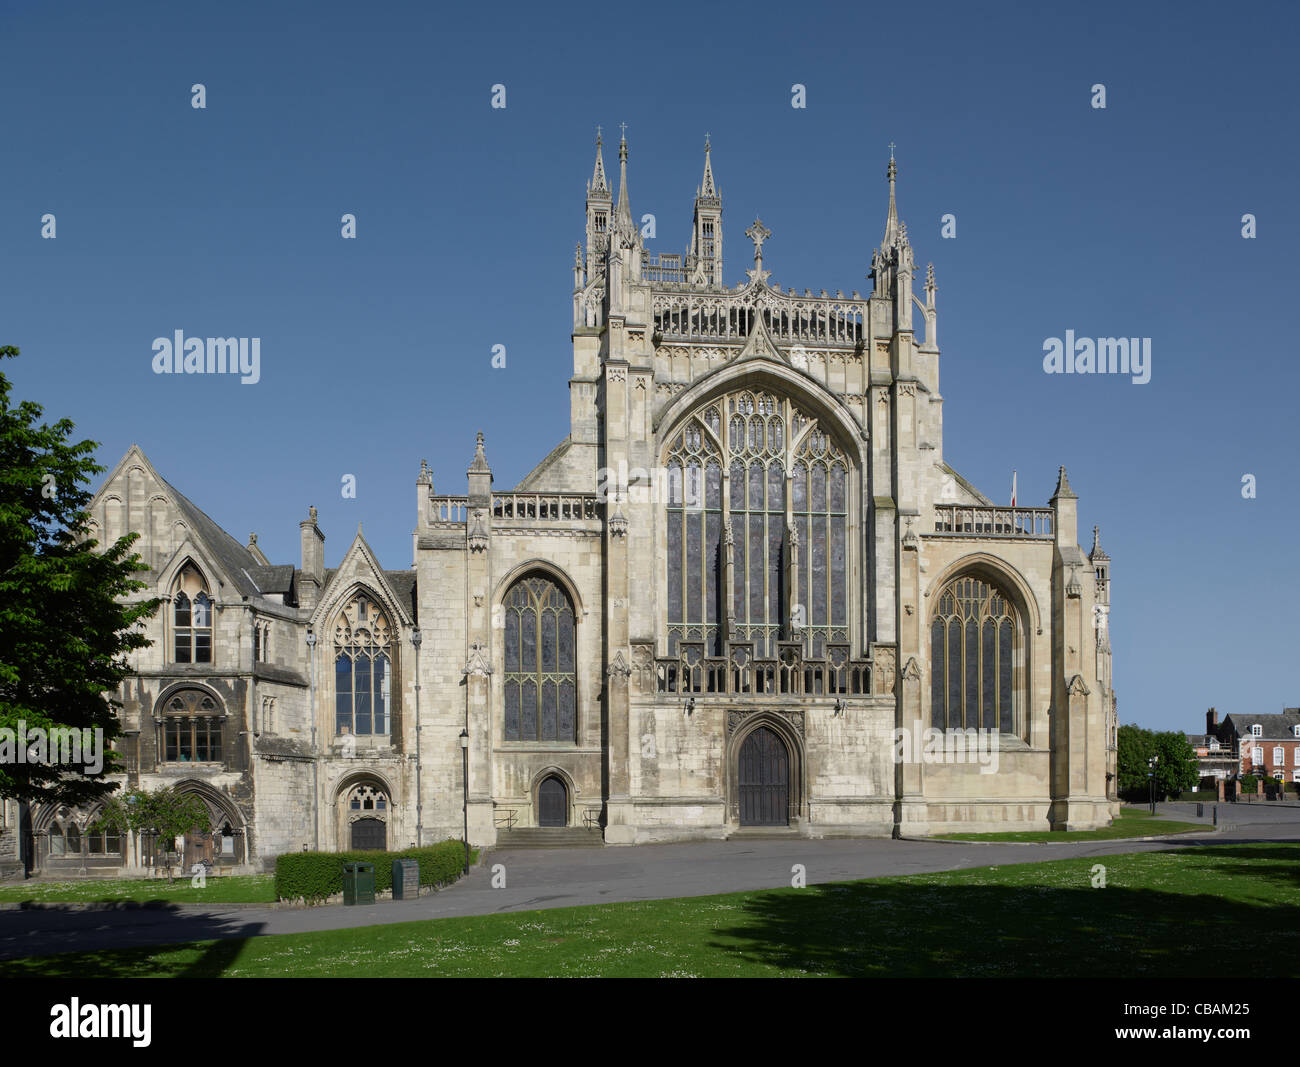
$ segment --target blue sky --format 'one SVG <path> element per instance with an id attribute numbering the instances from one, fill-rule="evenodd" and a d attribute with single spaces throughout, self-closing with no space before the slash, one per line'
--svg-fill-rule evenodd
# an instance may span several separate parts
<path id="1" fill-rule="evenodd" d="M 1043 12 L 1038 5 L 478 5 L 454 12 L 435 4 L 53 4 L 0 0 L 0 343 L 20 345 L 23 358 L 5 368 L 20 395 L 74 420 L 109 468 L 137 441 L 164 475 L 241 540 L 253 529 L 273 562 L 298 562 L 298 521 L 316 504 L 333 566 L 360 522 L 387 568 L 410 566 L 415 475 L 427 456 L 438 492 L 463 493 L 476 430 L 483 429 L 498 488 L 509 488 L 568 433 L 572 269 L 597 123 L 606 128 L 606 165 L 617 172 L 617 124 L 627 122 L 632 211 L 658 219 L 651 251 L 684 251 L 707 130 L 723 199 L 727 284 L 741 280 L 753 250 L 742 231 L 757 214 L 773 233 L 763 250 L 774 284 L 867 292 L 870 255 L 884 228 L 888 143 L 897 143 L 900 206 L 920 264 L 936 264 L 946 459 L 988 495 L 1005 502 L 1015 467 L 1021 504 L 1046 504 L 1063 463 L 1080 498 L 1080 541 L 1099 523 L 1114 566 L 1112 633 L 1121 721 L 1196 731 L 1211 704 L 1223 712 L 1274 711 L 1300 702 L 1295 676 L 1297 557 L 1294 288 L 1297 239 L 1295 13 L 1288 5 L 1090 4 Z M 153 375 L 151 342 L 175 332 L 261 337 L 261 381 Z M 1152 379 L 1043 374 L 1043 340 L 1065 335 L 1151 337 Z M 358 240 L 339 237 L 344 212 L 357 215 Z M 206 85 L 207 109 L 191 108 L 191 84 Z M 490 108 L 492 84 L 506 85 L 507 108 Z M 40 238 L 44 213 L 57 216 L 57 239 Z M 343 475 L 357 476 L 357 499 L 340 498 Z M 956 215 L 956 238 L 940 239 L 943 214 Z M 506 370 L 490 367 L 494 344 L 507 346 Z M 1256 215 L 1258 237 L 1242 239 L 1243 214 Z M 793 84 L 806 86 L 807 108 L 791 108 Z M 1106 109 L 1091 107 L 1093 84 L 1106 85 Z M 1257 478 L 1257 498 L 1242 499 L 1243 474 Z"/>

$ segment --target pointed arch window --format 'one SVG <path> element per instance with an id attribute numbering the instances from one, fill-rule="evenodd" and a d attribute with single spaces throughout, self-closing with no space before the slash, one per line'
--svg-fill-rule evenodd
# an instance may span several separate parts
<path id="1" fill-rule="evenodd" d="M 557 583 L 543 576 L 531 576 L 514 583 L 504 599 L 505 667 L 504 692 L 505 706 L 504 740 L 510 741 L 576 741 L 576 629 L 572 603 Z"/>
<path id="2" fill-rule="evenodd" d="M 186 689 L 175 694 L 167 700 L 160 724 L 162 762 L 175 763 L 223 763 L 222 730 L 224 714 L 212 697 L 200 690 Z"/>
<path id="3" fill-rule="evenodd" d="M 172 599 L 174 660 L 178 663 L 211 663 L 213 648 L 213 605 L 204 576 L 191 564 L 186 564 L 179 573 L 173 586 Z"/>
<path id="4" fill-rule="evenodd" d="M 1020 630 L 1015 610 L 1000 588 L 974 576 L 963 576 L 950 583 L 941 593 L 931 628 L 932 725 L 938 729 L 985 729 L 1009 733 L 1017 731 L 1016 698 L 1016 657 L 1020 642 Z"/>
<path id="5" fill-rule="evenodd" d="M 335 676 L 336 732 L 341 735 L 380 736 L 390 734 L 392 661 L 392 640 L 389 620 L 379 604 L 370 594 L 362 593 L 354 597 L 340 613 L 336 623 L 334 640 Z"/>
<path id="6" fill-rule="evenodd" d="M 703 642 L 707 655 L 722 655 L 725 640 L 753 642 L 755 656 L 774 658 L 778 640 L 803 640 L 806 656 L 822 658 L 828 645 L 849 642 L 850 578 L 849 552 L 852 470 L 846 455 L 814 418 L 787 398 L 759 390 L 743 390 L 720 398 L 690 417 L 671 440 L 666 453 L 667 635 L 670 655 L 684 642 Z"/>

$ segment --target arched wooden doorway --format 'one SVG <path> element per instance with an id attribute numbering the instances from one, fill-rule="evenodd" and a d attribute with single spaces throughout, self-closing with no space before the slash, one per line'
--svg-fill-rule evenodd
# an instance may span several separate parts
<path id="1" fill-rule="evenodd" d="M 741 746 L 738 758 L 739 815 L 741 826 L 785 826 L 789 824 L 790 772 L 790 757 L 785 744 L 776 732 L 765 726 L 759 726 L 746 737 Z"/>
<path id="2" fill-rule="evenodd" d="M 566 786 L 559 777 L 552 775 L 541 782 L 538 788 L 538 827 L 563 827 L 567 825 L 568 803 L 568 792 Z"/>
<path id="3" fill-rule="evenodd" d="M 363 817 L 351 822 L 351 839 L 350 846 L 352 850 L 386 850 L 386 824 L 377 818 L 369 817 Z"/>

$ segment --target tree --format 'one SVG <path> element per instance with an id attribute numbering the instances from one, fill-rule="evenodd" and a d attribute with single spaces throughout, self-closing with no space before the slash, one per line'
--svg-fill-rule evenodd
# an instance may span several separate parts
<path id="1" fill-rule="evenodd" d="M 1184 734 L 1176 731 L 1168 731 L 1153 734 L 1155 753 L 1159 758 L 1156 770 L 1155 784 L 1157 797 L 1161 799 L 1176 796 L 1183 791 L 1192 789 L 1198 784 L 1200 776 L 1195 751 Z"/>
<path id="2" fill-rule="evenodd" d="M 195 794 L 178 792 L 175 788 L 165 787 L 151 792 L 138 789 L 107 800 L 102 811 L 93 828 L 94 833 L 108 829 L 155 836 L 158 845 L 166 851 L 170 851 L 175 839 L 193 831 L 206 832 L 211 829 L 208 809 Z"/>
<path id="3" fill-rule="evenodd" d="M 31 401 L 11 402 L 11 382 L 0 373 L 0 728 L 12 754 L 15 736 L 23 753 L 0 764 L 0 797 L 77 806 L 101 798 L 117 787 L 107 777 L 120 769 L 109 744 L 119 733 L 118 702 L 112 695 L 129 672 L 127 653 L 151 644 L 139 625 L 157 609 L 159 600 L 128 600 L 147 586 L 133 575 L 148 569 L 130 549 L 138 535 L 129 533 L 102 550 L 87 534 L 89 479 L 105 470 L 93 461 L 95 441 L 70 442 L 75 425 L 67 418 L 50 425 L 42 422 L 43 408 Z M 34 731 L 92 731 L 105 756 L 100 770 L 79 763 L 27 762 L 29 752 L 20 739 Z M 17 358 L 18 348 L 0 346 L 0 359 Z"/>
<path id="4" fill-rule="evenodd" d="M 1120 725 L 1117 732 L 1117 779 L 1118 793 L 1128 799 L 1146 799 L 1149 791 L 1148 775 L 1150 758 L 1157 754 L 1154 737 L 1151 732 L 1131 724 Z"/>

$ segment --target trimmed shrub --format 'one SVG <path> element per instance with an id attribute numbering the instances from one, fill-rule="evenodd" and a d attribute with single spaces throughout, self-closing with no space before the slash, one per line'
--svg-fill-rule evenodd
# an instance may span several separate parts
<path id="1" fill-rule="evenodd" d="M 415 859 L 419 864 L 420 886 L 438 886 L 452 883 L 461 876 L 464 865 L 464 843 L 458 840 L 447 840 L 432 846 L 390 852 L 376 851 L 311 852 L 286 853 L 277 857 L 275 869 L 275 891 L 278 900 L 317 902 L 343 892 L 343 867 L 345 863 L 359 862 L 373 864 L 376 894 L 392 891 L 392 862 L 397 859 Z M 471 863 L 477 853 L 471 849 Z"/>

